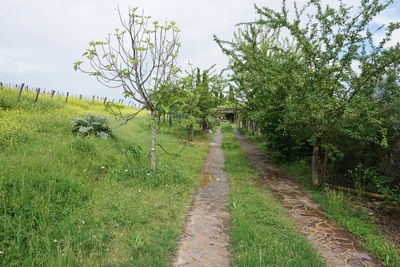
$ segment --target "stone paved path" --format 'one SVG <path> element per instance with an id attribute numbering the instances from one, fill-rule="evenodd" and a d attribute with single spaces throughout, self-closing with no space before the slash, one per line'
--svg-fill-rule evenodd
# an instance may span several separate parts
<path id="1" fill-rule="evenodd" d="M 369 255 L 367 251 L 359 246 L 358 241 L 349 233 L 327 219 L 322 213 L 320 206 L 314 202 L 303 190 L 286 175 L 281 172 L 257 147 L 252 144 L 243 136 L 238 133 L 236 134 L 253 166 L 261 177 L 268 188 L 281 202 L 294 222 L 298 230 L 305 235 L 312 245 L 319 253 L 325 261 L 328 266 L 383 266 L 378 260 Z"/>
<path id="2" fill-rule="evenodd" d="M 173 266 L 220 267 L 230 266 L 229 239 L 230 214 L 227 207 L 229 187 L 227 174 L 224 171 L 224 156 L 221 148 L 222 140 L 221 130 L 217 130 L 213 140 L 209 154 L 204 167 L 202 184 L 197 193 L 194 199 L 191 210 L 188 216 L 187 221 L 178 246 L 178 253 L 172 264 Z"/>

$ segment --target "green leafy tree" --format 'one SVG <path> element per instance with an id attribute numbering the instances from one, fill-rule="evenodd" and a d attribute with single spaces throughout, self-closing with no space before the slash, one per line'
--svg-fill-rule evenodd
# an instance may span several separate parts
<path id="1" fill-rule="evenodd" d="M 393 2 L 391 1 L 364 0 L 358 7 L 349 7 L 339 0 L 337 9 L 316 0 L 312 0 L 299 10 L 295 2 L 292 14 L 283 0 L 281 11 L 256 7 L 260 19 L 253 23 L 242 24 L 236 33 L 234 40 L 229 42 L 216 39 L 223 52 L 229 56 L 234 80 L 246 103 L 245 114 L 251 121 L 261 122 L 265 135 L 273 136 L 269 141 L 277 147 L 279 135 L 288 137 L 289 141 L 283 141 L 286 152 L 296 152 L 300 154 L 309 143 L 312 147 L 312 181 L 315 186 L 321 185 L 326 177 L 328 160 L 340 155 L 337 138 L 342 136 L 347 140 L 354 140 L 365 143 L 373 143 L 383 147 L 387 146 L 387 131 L 375 94 L 381 90 L 382 82 L 389 79 L 387 74 L 398 68 L 400 56 L 400 44 L 389 46 L 393 31 L 399 28 L 400 23 L 392 23 L 373 31 L 371 27 L 374 18 Z M 376 32 L 383 33 L 384 37 L 376 42 Z M 281 37 L 289 32 L 288 38 Z M 356 125 L 362 121 L 362 128 Z"/>
<path id="2" fill-rule="evenodd" d="M 399 61 L 399 45 L 389 48 L 385 48 L 394 30 L 399 29 L 400 23 L 393 23 L 379 30 L 385 30 L 385 37 L 376 45 L 374 41 L 373 34 L 369 27 L 375 17 L 383 11 L 393 1 L 384 1 L 368 0 L 362 1 L 360 6 L 354 9 L 347 6 L 340 0 L 338 8 L 322 5 L 320 1 L 311 0 L 300 10 L 294 4 L 294 18 L 290 20 L 290 14 L 284 1 L 280 12 L 267 8 L 256 8 L 261 17 L 257 23 L 277 31 L 287 30 L 302 53 L 306 68 L 302 76 L 303 82 L 292 95 L 293 100 L 289 109 L 293 111 L 289 116 L 291 120 L 297 120 L 306 124 L 312 135 L 311 138 L 313 147 L 312 160 L 312 177 L 313 185 L 318 186 L 323 182 L 326 174 L 327 161 L 332 143 L 332 133 L 338 130 L 341 122 L 346 116 L 351 108 L 357 108 L 367 104 L 370 99 L 363 97 L 367 88 L 373 88 L 390 67 Z M 365 133 L 356 129 L 351 133 L 361 137 Z M 376 117 L 370 114 L 368 124 L 373 124 Z M 360 67 L 360 71 L 356 70 L 355 65 Z M 311 10 L 316 10 L 314 15 Z"/>
<path id="3" fill-rule="evenodd" d="M 221 76 L 221 74 L 216 74 L 214 70 L 214 65 L 208 69 L 202 71 L 198 68 L 192 68 L 185 73 L 185 76 L 179 79 L 177 85 L 180 91 L 177 95 L 177 100 L 172 102 L 171 106 L 175 107 L 178 114 L 181 119 L 181 125 L 188 131 L 188 140 L 193 140 L 194 132 L 200 130 L 206 130 L 211 129 L 216 120 L 217 112 L 217 108 L 224 100 L 221 96 L 225 85 L 225 81 Z"/>
<path id="4" fill-rule="evenodd" d="M 159 94 L 169 94 L 167 85 L 173 80 L 177 73 L 176 60 L 180 45 L 179 40 L 179 30 L 174 22 L 167 22 L 162 24 L 157 21 L 151 21 L 151 17 L 138 13 L 138 8 L 131 8 L 125 20 L 118 9 L 122 29 L 116 29 L 114 34 L 109 34 L 105 41 L 90 41 L 89 47 L 83 55 L 90 68 L 86 69 L 82 68 L 83 61 L 78 61 L 74 63 L 74 68 L 95 77 L 99 82 L 108 87 L 113 88 L 123 88 L 123 94 L 126 98 L 130 98 L 142 105 L 143 108 L 150 110 L 151 116 L 151 129 L 152 135 L 150 153 L 150 165 L 153 171 L 156 167 L 156 118 L 160 103 L 157 101 L 164 98 Z M 135 117 L 138 112 L 123 118 L 127 121 Z"/>

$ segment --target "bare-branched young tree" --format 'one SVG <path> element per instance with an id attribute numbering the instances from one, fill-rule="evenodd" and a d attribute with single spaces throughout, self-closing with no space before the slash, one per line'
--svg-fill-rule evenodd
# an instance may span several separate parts
<path id="1" fill-rule="evenodd" d="M 138 8 L 130 8 L 127 19 L 123 17 L 118 9 L 119 18 L 122 25 L 122 29 L 116 29 L 113 34 L 109 34 L 105 41 L 90 41 L 89 47 L 83 55 L 90 68 L 88 69 L 82 68 L 84 61 L 78 61 L 74 63 L 74 68 L 97 78 L 98 81 L 104 85 L 111 88 L 122 88 L 124 97 L 133 99 L 143 107 L 140 110 L 124 118 L 126 122 L 134 118 L 141 110 L 146 109 L 150 110 L 151 114 L 151 129 L 152 135 L 150 153 L 150 166 L 153 171 L 156 167 L 156 125 L 157 99 L 162 99 L 157 94 L 168 94 L 167 85 L 176 75 L 178 71 L 176 64 L 176 60 L 180 45 L 179 40 L 179 30 L 174 21 L 161 24 L 157 21 L 151 20 L 151 17 L 138 13 Z"/>

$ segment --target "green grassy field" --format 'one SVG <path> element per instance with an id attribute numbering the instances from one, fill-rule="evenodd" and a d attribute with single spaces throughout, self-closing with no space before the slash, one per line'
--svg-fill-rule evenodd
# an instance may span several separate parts
<path id="1" fill-rule="evenodd" d="M 144 113 L 126 125 L 115 129 L 115 139 L 85 138 L 76 137 L 71 133 L 70 120 L 90 114 L 109 118 L 112 127 L 118 126 L 101 103 L 71 99 L 65 105 L 64 100 L 41 95 L 38 103 L 33 104 L 34 94 L 25 92 L 20 102 L 16 102 L 17 90 L 2 89 L 0 95 L 0 266 L 167 266 L 174 252 L 187 209 L 190 204 L 208 148 L 209 137 L 203 136 L 187 146 L 182 133 L 177 129 L 159 128 L 158 142 L 171 153 L 182 152 L 179 157 L 169 156 L 159 150 L 157 172 L 148 172 L 147 157 L 150 141 L 148 114 Z M 143 148 L 142 159 L 138 160 L 128 153 L 131 146 Z M 123 108 L 121 112 L 128 113 L 131 109 Z"/>
<path id="2" fill-rule="evenodd" d="M 224 141 L 223 145 L 225 157 L 225 163 L 227 172 L 230 179 L 230 197 L 229 204 L 232 218 L 231 235 L 231 244 L 234 266 L 246 266 L 250 267 L 261 266 L 302 266 L 306 267 L 317 266 L 324 266 L 320 258 L 303 236 L 297 232 L 294 226 L 285 213 L 284 209 L 272 195 L 261 183 L 257 175 L 251 167 L 249 162 L 234 135 L 231 126 L 224 126 L 222 130 L 224 134 Z"/>

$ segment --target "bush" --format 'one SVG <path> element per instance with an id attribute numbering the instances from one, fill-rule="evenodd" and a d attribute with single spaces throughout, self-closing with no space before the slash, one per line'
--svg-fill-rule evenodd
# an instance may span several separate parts
<path id="1" fill-rule="evenodd" d="M 83 118 L 79 118 L 71 121 L 72 132 L 78 136 L 88 137 L 86 136 L 94 135 L 98 137 L 105 138 L 112 136 L 112 134 L 111 129 L 107 126 L 108 121 L 107 119 L 91 115 L 87 115 Z"/>

